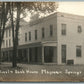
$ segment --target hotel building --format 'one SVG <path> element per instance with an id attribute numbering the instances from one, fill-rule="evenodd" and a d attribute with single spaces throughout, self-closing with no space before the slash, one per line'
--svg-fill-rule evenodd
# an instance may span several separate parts
<path id="1" fill-rule="evenodd" d="M 25 20 L 21 20 L 20 24 L 19 35 L 18 39 L 19 37 L 18 53 L 17 62 L 33 63 L 40 64 L 45 64 L 49 63 L 56 64 L 84 64 L 84 16 L 81 16 L 70 14 L 58 12 L 55 13 L 50 15 L 46 17 L 33 21 L 29 23 L 24 21 Z M 3 38 L 2 49 L 2 60 L 5 61 L 11 61 L 12 59 L 12 45 L 13 47 L 12 40 L 12 29 L 9 24 L 9 26 L 5 29 L 4 40 Z"/>

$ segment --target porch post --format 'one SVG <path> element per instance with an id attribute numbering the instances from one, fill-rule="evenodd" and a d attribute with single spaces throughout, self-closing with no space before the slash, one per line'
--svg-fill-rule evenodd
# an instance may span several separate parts
<path id="1" fill-rule="evenodd" d="M 42 46 L 42 64 L 44 64 L 44 46 Z"/>
<path id="2" fill-rule="evenodd" d="M 8 63 L 10 60 L 10 58 L 9 51 L 7 51 L 8 59 Z"/>
<path id="3" fill-rule="evenodd" d="M 29 64 L 29 47 L 27 50 L 28 62 Z"/>

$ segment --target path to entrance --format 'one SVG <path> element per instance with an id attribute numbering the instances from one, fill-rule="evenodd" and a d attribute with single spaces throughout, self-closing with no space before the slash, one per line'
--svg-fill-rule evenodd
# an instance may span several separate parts
<path id="1" fill-rule="evenodd" d="M 51 65 L 52 64 L 48 65 L 40 65 L 24 64 L 18 64 L 18 67 L 16 68 L 12 68 L 12 64 L 10 63 L 5 63 L 7 62 L 3 63 L 0 65 L 0 81 L 13 81 L 11 82 L 15 81 L 19 81 L 18 82 L 22 81 L 25 82 L 23 81 L 30 82 L 46 82 L 44 81 L 49 82 L 53 82 L 58 81 L 56 82 L 63 81 L 84 81 L 84 65 L 79 65 L 81 66 L 77 65 L 72 65 L 74 66 L 67 65 L 69 66 L 65 65 L 55 65 L 57 64 Z"/>

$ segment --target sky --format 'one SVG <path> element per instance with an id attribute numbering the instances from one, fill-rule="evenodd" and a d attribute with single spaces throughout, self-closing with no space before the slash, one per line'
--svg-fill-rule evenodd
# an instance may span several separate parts
<path id="1" fill-rule="evenodd" d="M 58 2 L 59 4 L 59 9 L 58 7 L 57 11 L 62 12 L 69 13 L 73 14 L 80 15 L 84 16 L 84 1 L 80 2 L 81 1 L 76 2 L 78 1 L 68 2 L 70 1 L 66 2 L 65 1 L 63 2 Z"/>
<path id="2" fill-rule="evenodd" d="M 76 2 L 78 1 L 67 1 L 69 2 L 64 1 L 60 1 L 58 2 L 59 6 L 57 10 L 59 12 L 63 12 L 73 14 L 80 15 L 84 16 L 84 1 L 80 2 L 81 1 Z M 30 16 L 29 16 L 25 18 L 26 21 L 30 21 L 30 17 L 29 19 Z"/>

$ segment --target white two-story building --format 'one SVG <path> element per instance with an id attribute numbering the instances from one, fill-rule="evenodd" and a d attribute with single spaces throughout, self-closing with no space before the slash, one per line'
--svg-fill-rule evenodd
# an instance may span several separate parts
<path id="1" fill-rule="evenodd" d="M 65 13 L 57 12 L 55 13 L 50 15 L 46 17 L 33 21 L 29 23 L 28 23 L 24 21 L 22 19 L 20 23 L 19 38 L 18 54 L 17 61 L 20 62 L 32 63 L 43 64 L 47 63 L 60 64 L 84 64 L 84 30 L 84 16 L 81 16 L 69 14 Z M 3 61 L 11 61 L 12 59 L 12 30 L 10 26 L 8 26 L 5 31 L 5 33 L 2 46 L 2 57 Z"/>

